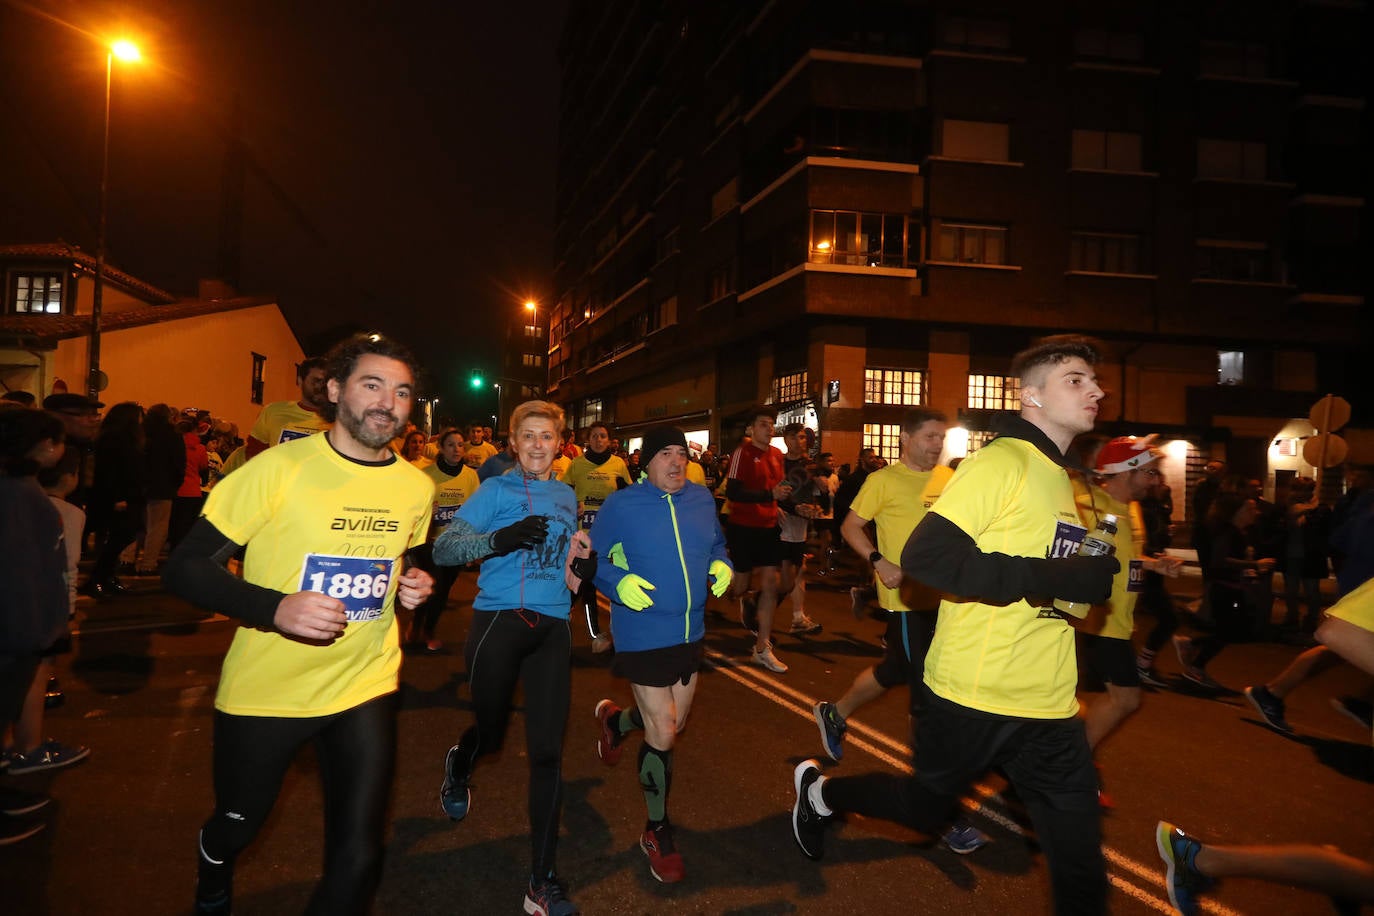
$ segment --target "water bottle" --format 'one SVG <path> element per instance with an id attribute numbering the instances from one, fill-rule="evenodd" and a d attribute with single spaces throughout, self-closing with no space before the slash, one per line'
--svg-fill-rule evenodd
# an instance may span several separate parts
<path id="1" fill-rule="evenodd" d="M 1117 516 L 1110 514 L 1106 514 L 1101 517 L 1095 530 L 1084 538 L 1077 555 L 1082 556 L 1111 556 L 1115 551 L 1115 540 L 1117 533 Z M 1073 602 L 1057 598 L 1053 603 L 1056 610 L 1080 619 L 1086 617 L 1092 605 L 1085 602 Z"/>

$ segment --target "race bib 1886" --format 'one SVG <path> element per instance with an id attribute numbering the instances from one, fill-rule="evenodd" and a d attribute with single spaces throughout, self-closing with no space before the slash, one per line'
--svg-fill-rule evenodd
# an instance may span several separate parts
<path id="1" fill-rule="evenodd" d="M 306 555 L 302 576 L 300 590 L 319 592 L 342 601 L 349 621 L 370 621 L 381 617 L 390 584 L 395 560 L 315 554 Z"/>

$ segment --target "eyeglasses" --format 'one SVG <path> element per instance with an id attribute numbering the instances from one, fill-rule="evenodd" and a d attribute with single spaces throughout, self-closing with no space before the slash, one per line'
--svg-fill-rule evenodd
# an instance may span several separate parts
<path id="1" fill-rule="evenodd" d="M 1163 477 L 1162 473 L 1157 469 L 1151 468 L 1140 469 L 1140 473 L 1148 477 L 1159 479 Z"/>

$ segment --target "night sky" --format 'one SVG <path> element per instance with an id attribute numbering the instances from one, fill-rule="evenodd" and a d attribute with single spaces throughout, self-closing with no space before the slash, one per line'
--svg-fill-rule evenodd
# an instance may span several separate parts
<path id="1" fill-rule="evenodd" d="M 530 295 L 545 302 L 550 295 L 558 86 L 556 51 L 563 2 L 484 4 L 438 0 L 380 3 L 256 0 L 147 0 L 118 4 L 67 0 L 36 4 L 0 0 L 0 244 L 65 240 L 95 252 L 105 58 L 102 37 L 126 35 L 141 45 L 144 62 L 114 65 L 108 243 L 109 262 L 180 296 L 194 296 L 198 279 L 217 275 L 222 171 L 236 95 L 240 102 L 247 160 L 239 292 L 276 297 L 308 350 L 356 327 L 378 328 L 413 344 L 427 369 L 427 392 L 461 404 L 472 367 L 496 375 L 504 316 L 516 313 Z M 470 402 L 473 415 L 493 411 L 493 403 Z"/>

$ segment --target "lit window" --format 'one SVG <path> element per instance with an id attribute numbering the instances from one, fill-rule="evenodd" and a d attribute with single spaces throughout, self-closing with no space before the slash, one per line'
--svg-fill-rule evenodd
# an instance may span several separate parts
<path id="1" fill-rule="evenodd" d="M 811 218 L 811 238 L 808 258 L 811 263 L 836 264 L 875 267 L 905 267 L 909 263 L 907 230 L 909 222 L 904 214 L 827 210 L 813 210 Z"/>
<path id="2" fill-rule="evenodd" d="M 522 365 L 527 368 L 539 368 L 543 366 L 543 357 L 537 354 L 526 353 L 522 355 Z"/>
<path id="3" fill-rule="evenodd" d="M 776 377 L 772 382 L 769 403 L 792 403 L 803 400 L 807 393 L 807 372 L 804 370 Z"/>
<path id="4" fill-rule="evenodd" d="M 707 280 L 707 289 L 706 302 L 711 303 L 735 292 L 734 265 L 732 261 L 718 267 L 712 271 Z"/>
<path id="5" fill-rule="evenodd" d="M 58 273 L 45 273 L 41 274 L 22 274 L 15 277 L 14 296 L 14 311 L 18 313 L 61 314 L 62 310 L 62 275 Z"/>
<path id="6" fill-rule="evenodd" d="M 1235 385 L 1242 384 L 1244 380 L 1244 351 L 1218 351 L 1218 385 Z"/>
<path id="7" fill-rule="evenodd" d="M 898 461 L 900 457 L 900 436 L 901 428 L 899 424 L 864 424 L 863 433 L 863 447 L 872 449 L 890 464 Z"/>
<path id="8" fill-rule="evenodd" d="M 601 422 L 603 418 L 603 406 L 601 398 L 588 398 L 583 401 L 580 409 L 577 413 L 577 427 L 585 428 L 596 422 Z"/>
<path id="9" fill-rule="evenodd" d="M 918 406 L 924 403 L 924 371 L 916 370 L 865 368 L 865 402 L 869 403 L 908 406 Z"/>
<path id="10" fill-rule="evenodd" d="M 1020 408 L 1020 381 L 1017 377 L 970 374 L 968 378 L 968 408 L 990 410 L 1016 410 Z"/>
<path id="11" fill-rule="evenodd" d="M 992 441 L 997 435 L 995 432 L 986 430 L 970 430 L 968 433 L 967 444 L 967 454 L 971 454 Z"/>

